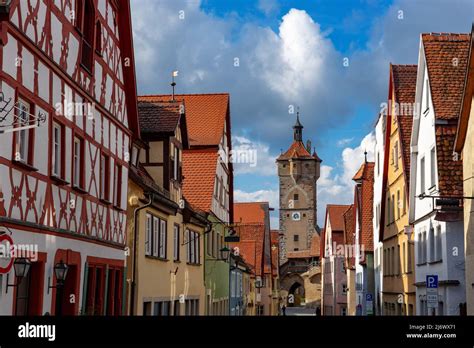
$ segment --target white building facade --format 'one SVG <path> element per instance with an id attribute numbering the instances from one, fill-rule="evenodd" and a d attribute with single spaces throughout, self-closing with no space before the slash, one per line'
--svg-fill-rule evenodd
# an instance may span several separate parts
<path id="1" fill-rule="evenodd" d="M 463 165 L 452 156 L 452 145 L 454 141 L 458 106 L 451 95 L 452 89 L 439 93 L 446 79 L 456 84 L 458 79 L 455 66 L 451 65 L 452 59 L 456 58 L 460 60 L 467 59 L 463 35 L 455 35 L 423 34 L 420 46 L 416 92 L 416 108 L 411 143 L 410 212 L 409 218 L 415 234 L 416 315 L 460 315 L 460 307 L 465 302 L 464 245 L 462 211 L 460 207 L 451 207 L 448 212 L 439 203 L 438 199 L 462 194 L 462 177 L 456 176 L 457 167 Z M 438 276 L 438 297 L 431 301 L 427 294 L 426 279 L 428 275 Z M 451 46 L 448 54 L 436 48 Z M 442 75 L 438 73 L 440 66 L 444 68 Z"/>

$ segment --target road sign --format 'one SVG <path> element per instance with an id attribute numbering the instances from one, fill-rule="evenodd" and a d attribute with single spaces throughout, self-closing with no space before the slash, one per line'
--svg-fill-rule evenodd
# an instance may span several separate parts
<path id="1" fill-rule="evenodd" d="M 366 314 L 369 315 L 373 315 L 373 294 L 369 293 L 367 293 L 366 296 Z"/>
<path id="2" fill-rule="evenodd" d="M 13 245 L 13 241 L 11 237 L 9 235 L 5 234 L 1 234 L 0 237 L 0 274 L 8 273 L 13 265 L 13 258 L 10 252 L 11 250 L 11 246 Z"/>
<path id="3" fill-rule="evenodd" d="M 373 295 L 371 293 L 367 293 L 366 296 L 366 301 L 373 301 Z"/>
<path id="4" fill-rule="evenodd" d="M 436 275 L 428 275 L 427 274 L 426 279 L 427 288 L 438 288 L 438 276 Z"/>
<path id="5" fill-rule="evenodd" d="M 426 278 L 426 293 L 427 307 L 430 308 L 437 308 L 438 306 L 438 275 L 427 275 Z"/>

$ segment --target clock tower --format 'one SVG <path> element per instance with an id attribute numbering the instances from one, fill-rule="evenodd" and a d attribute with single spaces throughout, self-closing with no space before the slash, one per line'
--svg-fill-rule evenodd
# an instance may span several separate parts
<path id="1" fill-rule="evenodd" d="M 279 211 L 280 233 L 280 265 L 283 265 L 287 260 L 287 252 L 305 251 L 310 249 L 313 234 L 317 233 L 317 181 L 320 176 L 320 165 L 322 161 L 317 155 L 315 151 L 311 152 L 311 140 L 307 141 L 306 146 L 303 142 L 303 127 L 299 119 L 299 113 L 298 111 L 295 125 L 293 127 L 294 132 L 293 141 L 288 150 L 280 155 L 276 160 L 278 168 L 279 184 Z"/>

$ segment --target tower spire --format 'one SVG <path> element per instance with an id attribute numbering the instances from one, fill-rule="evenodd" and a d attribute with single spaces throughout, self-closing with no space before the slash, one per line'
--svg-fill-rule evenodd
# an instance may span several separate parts
<path id="1" fill-rule="evenodd" d="M 303 128 L 304 128 L 300 122 L 299 117 L 299 106 L 297 109 L 297 116 L 295 125 L 293 126 L 294 132 L 294 140 L 297 141 L 302 142 L 302 132 Z"/>

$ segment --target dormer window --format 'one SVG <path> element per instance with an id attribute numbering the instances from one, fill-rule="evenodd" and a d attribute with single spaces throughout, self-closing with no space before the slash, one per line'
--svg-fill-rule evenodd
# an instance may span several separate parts
<path id="1" fill-rule="evenodd" d="M 132 151 L 130 161 L 130 165 L 137 167 L 138 167 L 139 162 L 139 158 L 140 148 L 137 146 L 132 146 Z"/>

